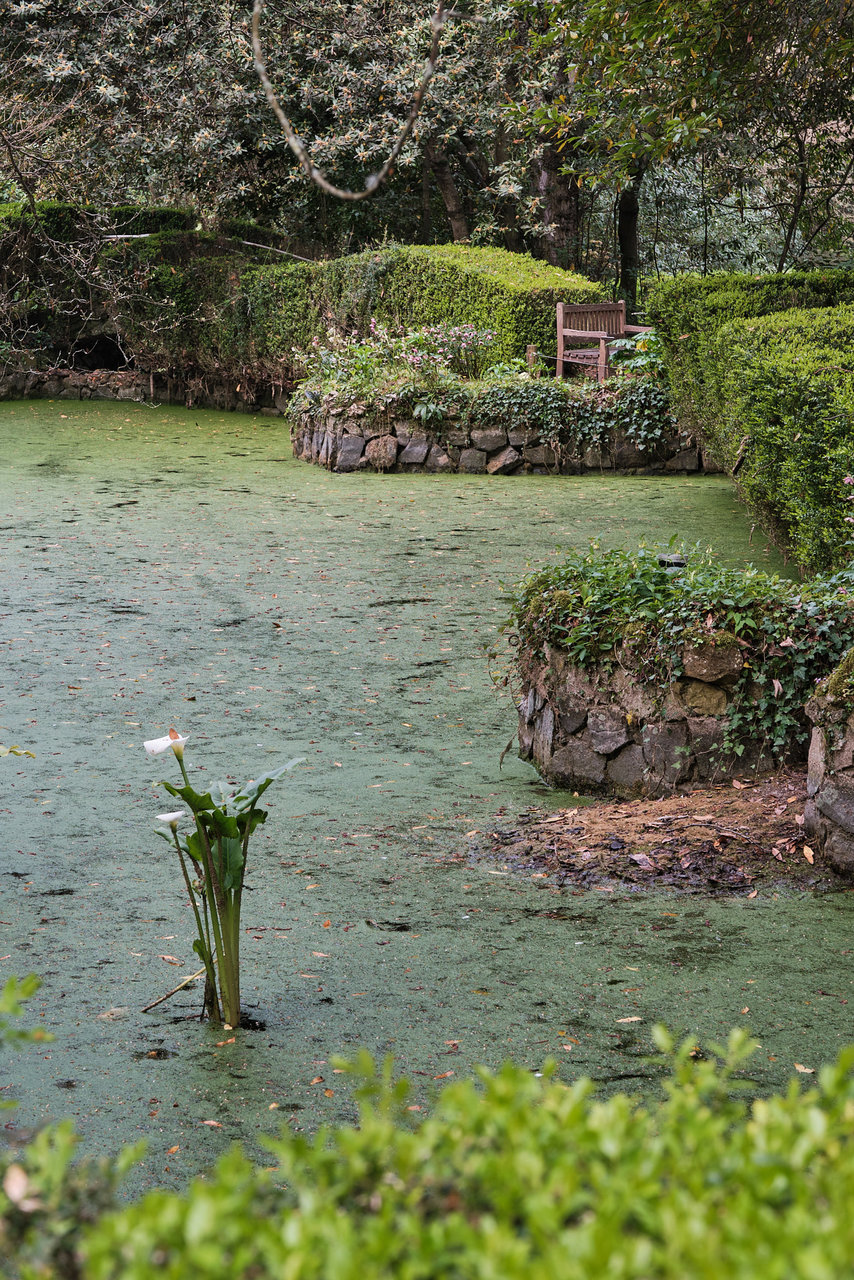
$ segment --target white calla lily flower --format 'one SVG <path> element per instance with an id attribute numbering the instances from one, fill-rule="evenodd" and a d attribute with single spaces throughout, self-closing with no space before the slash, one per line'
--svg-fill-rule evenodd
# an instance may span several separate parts
<path id="1" fill-rule="evenodd" d="M 183 758 L 183 749 L 188 737 L 179 735 L 174 729 L 170 729 L 169 734 L 163 737 L 145 741 L 143 745 L 146 752 L 149 756 L 155 756 L 163 753 L 171 748 L 178 759 Z"/>
<path id="2" fill-rule="evenodd" d="M 184 810 L 163 814 L 157 815 L 156 820 L 167 824 L 174 827 L 181 819 L 188 817 L 188 815 Z"/>

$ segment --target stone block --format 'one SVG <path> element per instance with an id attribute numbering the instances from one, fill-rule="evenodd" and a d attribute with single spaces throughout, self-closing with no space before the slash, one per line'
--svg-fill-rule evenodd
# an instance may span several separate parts
<path id="1" fill-rule="evenodd" d="M 457 429 L 447 430 L 444 436 L 447 445 L 462 449 L 467 448 L 469 444 L 469 438 L 468 434 L 465 430 Z"/>
<path id="2" fill-rule="evenodd" d="M 854 839 L 847 833 L 838 829 L 831 829 L 827 834 L 823 842 L 823 853 L 837 873 L 850 877 L 854 872 Z"/>
<path id="3" fill-rule="evenodd" d="M 665 468 L 670 471 L 695 472 L 699 470 L 700 464 L 699 451 L 695 448 L 685 448 L 680 450 L 665 462 Z"/>
<path id="4" fill-rule="evenodd" d="M 385 471 L 391 469 L 396 464 L 398 447 L 396 438 L 391 435 L 382 435 L 370 440 L 366 445 L 365 456 L 374 468 L 379 471 Z"/>
<path id="5" fill-rule="evenodd" d="M 726 712 L 728 700 L 725 690 L 718 685 L 706 683 L 700 680 L 692 679 L 681 681 L 679 687 L 679 697 L 686 710 L 700 716 L 723 716 Z"/>
<path id="6" fill-rule="evenodd" d="M 725 722 L 714 716 L 694 716 L 687 719 L 688 743 L 696 766 L 698 779 L 702 781 L 708 781 L 718 776 L 724 767 L 724 760 L 722 750 Z"/>
<path id="7" fill-rule="evenodd" d="M 825 736 L 822 727 L 814 726 L 812 731 L 808 757 L 807 786 L 807 795 L 812 798 L 819 790 L 825 778 L 827 764 Z"/>
<path id="8" fill-rule="evenodd" d="M 565 696 L 558 695 L 557 701 L 557 712 L 560 728 L 567 737 L 571 736 L 584 726 L 587 720 L 588 711 L 587 704 L 582 701 Z"/>
<path id="9" fill-rule="evenodd" d="M 588 469 L 607 469 L 611 467 L 611 463 L 610 458 L 606 450 L 592 447 L 585 450 L 582 460 L 584 467 Z"/>
<path id="10" fill-rule="evenodd" d="M 588 731 L 591 745 L 595 752 L 605 755 L 611 755 L 630 742 L 631 736 L 626 717 L 620 708 L 612 706 L 598 706 L 589 709 L 587 720 Z"/>
<path id="11" fill-rule="evenodd" d="M 332 444 L 333 438 L 330 432 L 325 432 L 318 457 L 318 465 L 325 466 L 329 465 L 332 448 Z"/>
<path id="12" fill-rule="evenodd" d="M 814 797 L 817 810 L 834 826 L 839 827 L 850 836 L 854 836 L 854 777 L 850 774 L 836 774 L 832 781 L 828 778 Z"/>
<path id="13" fill-rule="evenodd" d="M 616 442 L 613 461 L 614 467 L 620 469 L 628 469 L 647 465 L 649 461 L 649 455 L 629 440 L 624 439 Z"/>
<path id="14" fill-rule="evenodd" d="M 487 454 L 482 450 L 474 448 L 468 448 L 461 451 L 458 462 L 458 469 L 462 472 L 474 474 L 482 474 L 486 472 Z"/>
<path id="15" fill-rule="evenodd" d="M 437 444 L 432 444 L 425 464 L 427 469 L 432 472 L 455 471 L 455 464 L 451 457 Z"/>
<path id="16" fill-rule="evenodd" d="M 555 452 L 551 447 L 543 445 L 527 445 L 523 450 L 523 458 L 534 466 L 555 467 L 557 464 L 557 456 Z"/>
<path id="17" fill-rule="evenodd" d="M 698 645 L 686 645 L 681 652 L 684 674 L 691 679 L 714 683 L 734 679 L 742 670 L 744 661 L 740 647 L 729 633 L 723 632 L 706 642 Z"/>
<path id="18" fill-rule="evenodd" d="M 474 429 L 471 433 L 471 439 L 472 447 L 491 453 L 504 448 L 508 443 L 506 430 L 502 428 L 490 428 L 486 429 Z"/>
<path id="19" fill-rule="evenodd" d="M 353 435 L 348 435 L 342 438 L 339 449 L 336 466 L 336 472 L 348 472 L 356 470 L 357 466 L 365 451 L 365 441 L 361 436 Z"/>
<path id="20" fill-rule="evenodd" d="M 552 743 L 554 739 L 554 713 L 549 704 L 545 703 L 544 707 L 540 708 L 538 715 L 534 722 L 534 763 L 547 767 L 552 754 Z"/>
<path id="21" fill-rule="evenodd" d="M 552 753 L 555 719 L 553 711 L 549 704 L 545 704 L 538 713 L 534 724 L 533 745 L 533 759 L 540 766 L 547 766 Z"/>
<path id="22" fill-rule="evenodd" d="M 489 474 L 507 474 L 521 464 L 522 456 L 516 449 L 508 445 L 489 459 L 487 463 L 486 469 Z"/>
<path id="23" fill-rule="evenodd" d="M 724 474 L 725 468 L 719 464 L 710 454 L 704 452 L 701 456 L 701 468 L 705 474 Z"/>
<path id="24" fill-rule="evenodd" d="M 521 759 L 526 760 L 531 759 L 533 744 L 534 732 L 533 725 L 524 724 L 520 721 L 518 733 L 519 747 L 519 755 Z"/>
<path id="25" fill-rule="evenodd" d="M 507 432 L 507 438 L 508 444 L 518 449 L 523 449 L 528 446 L 533 446 L 539 443 L 539 433 L 527 428 L 510 428 Z"/>
<path id="26" fill-rule="evenodd" d="M 594 751 L 588 742 L 581 736 L 570 739 L 565 746 L 554 753 L 549 764 L 548 776 L 553 782 L 574 787 L 588 785 L 601 786 L 604 780 L 606 763 L 605 759 Z"/>
<path id="27" fill-rule="evenodd" d="M 655 701 L 650 691 L 644 686 L 638 683 L 624 668 L 618 667 L 611 676 L 611 688 L 623 710 L 635 721 L 643 722 L 655 717 L 656 712 Z"/>
<path id="28" fill-rule="evenodd" d="M 642 747 L 634 744 L 625 746 L 619 753 L 607 762 L 605 773 L 605 781 L 614 792 L 626 797 L 643 795 L 646 767 Z"/>
<path id="29" fill-rule="evenodd" d="M 691 754 L 688 748 L 688 732 L 685 722 L 645 725 L 643 731 L 643 755 L 651 775 L 665 784 L 665 788 L 671 789 L 689 775 L 691 762 Z"/>
<path id="30" fill-rule="evenodd" d="M 430 443 L 425 439 L 412 438 L 400 454 L 397 461 L 402 465 L 422 466 L 425 462 L 431 449 Z"/>

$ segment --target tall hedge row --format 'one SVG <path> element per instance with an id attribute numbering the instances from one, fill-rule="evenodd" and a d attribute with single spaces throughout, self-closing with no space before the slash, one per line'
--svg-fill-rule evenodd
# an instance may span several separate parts
<path id="1" fill-rule="evenodd" d="M 556 349 L 555 310 L 557 302 L 594 302 L 602 297 L 602 288 L 580 277 L 528 257 L 497 249 L 447 245 L 439 246 L 394 246 L 322 262 L 255 266 L 243 274 L 241 284 L 247 339 L 256 360 L 268 367 L 289 363 L 292 347 L 302 347 L 329 327 L 352 332 L 366 332 L 371 318 L 409 328 L 442 323 L 470 323 L 497 333 L 493 354 L 497 361 L 523 355 L 529 342 L 545 353 Z"/>
<path id="2" fill-rule="evenodd" d="M 850 493 L 844 478 L 854 472 L 854 270 L 832 270 L 759 277 L 720 274 L 708 277 L 686 276 L 660 282 L 652 289 L 648 314 L 663 338 L 674 406 L 682 426 L 696 431 L 712 454 L 734 475 L 743 497 L 776 540 L 801 565 L 812 570 L 827 569 L 850 557 Z"/>
<path id="3" fill-rule="evenodd" d="M 22 262 L 21 248 L 31 230 L 40 229 L 48 239 L 72 242 L 98 226 L 103 234 L 131 237 L 105 240 L 97 283 L 105 313 L 110 314 L 125 344 L 144 367 L 181 369 L 183 373 L 219 373 L 224 376 L 284 379 L 294 366 L 293 349 L 303 348 L 330 329 L 366 333 L 371 317 L 409 328 L 438 323 L 469 323 L 496 331 L 495 360 L 521 356 L 530 342 L 545 352 L 554 352 L 556 302 L 592 302 L 602 298 L 602 287 L 532 258 L 498 249 L 463 246 L 389 246 L 338 259 L 309 262 L 283 257 L 279 241 L 246 223 L 225 223 L 218 235 L 193 230 L 195 220 L 187 211 L 127 208 L 102 211 L 101 217 L 72 205 L 42 204 L 35 219 L 26 205 L 0 206 L 0 269 Z M 53 273 L 50 292 L 61 294 L 61 280 Z M 73 299 L 79 291 L 79 279 L 67 290 Z M 20 230 L 17 238 L 1 232 Z"/>

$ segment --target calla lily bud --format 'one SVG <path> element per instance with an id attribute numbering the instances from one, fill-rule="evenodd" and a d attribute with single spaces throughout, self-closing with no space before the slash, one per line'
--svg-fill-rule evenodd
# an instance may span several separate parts
<path id="1" fill-rule="evenodd" d="M 171 748 L 178 759 L 182 759 L 184 745 L 188 739 L 188 736 L 181 737 L 174 729 L 170 729 L 169 734 L 163 737 L 143 742 L 144 748 L 148 756 L 155 756 L 163 753 Z"/>

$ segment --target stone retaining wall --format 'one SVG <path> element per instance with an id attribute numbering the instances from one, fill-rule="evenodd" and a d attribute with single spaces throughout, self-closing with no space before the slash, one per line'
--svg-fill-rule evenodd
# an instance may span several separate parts
<path id="1" fill-rule="evenodd" d="M 806 712 L 813 724 L 808 762 L 807 785 L 807 801 L 804 813 L 804 829 L 814 846 L 823 852 L 837 871 L 850 875 L 854 870 L 854 715 L 846 704 L 837 705 L 832 698 L 819 694 L 806 703 Z"/>
<path id="2" fill-rule="evenodd" d="M 772 761 L 759 753 L 726 760 L 722 748 L 730 691 L 744 664 L 739 647 L 727 633 L 720 633 L 700 646 L 686 646 L 683 653 L 684 675 L 664 690 L 643 685 L 618 664 L 613 671 L 585 670 L 573 665 L 564 652 L 549 647 L 544 661 L 522 660 L 524 681 L 518 709 L 520 756 L 533 762 L 545 779 L 554 785 L 588 794 L 606 794 L 620 797 L 663 796 L 689 786 L 772 769 Z"/>
<path id="3" fill-rule="evenodd" d="M 623 435 L 611 440 L 604 448 L 588 449 L 580 456 L 562 457 L 534 430 L 495 428 L 469 429 L 459 420 L 447 420 L 432 430 L 414 419 L 391 417 L 377 421 L 358 404 L 345 408 L 324 407 L 302 416 L 292 430 L 293 456 L 337 472 L 386 471 L 464 472 L 474 474 L 576 474 L 590 470 L 614 469 L 631 473 L 720 471 L 710 459 L 703 459 L 698 448 L 676 434 L 656 450 L 641 450 Z"/>
<path id="4" fill-rule="evenodd" d="M 106 370 L 82 371 L 59 368 L 45 371 L 22 371 L 0 375 L 0 400 L 35 398 L 72 400 L 115 400 L 157 404 L 178 404 L 183 406 L 282 416 L 289 398 L 289 389 L 283 386 L 251 386 L 242 384 L 238 387 L 209 377 L 185 378 L 133 370 Z"/>

